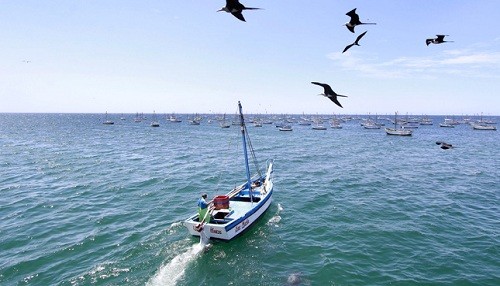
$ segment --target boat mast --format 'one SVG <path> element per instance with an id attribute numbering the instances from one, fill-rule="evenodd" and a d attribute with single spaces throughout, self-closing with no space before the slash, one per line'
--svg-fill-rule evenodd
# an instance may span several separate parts
<path id="1" fill-rule="evenodd" d="M 245 130 L 246 130 L 243 116 L 241 103 L 238 100 L 238 105 L 240 121 L 241 131 L 242 134 L 243 148 L 245 160 L 246 173 L 247 177 L 247 186 L 249 191 L 249 195 L 251 200 L 251 202 L 253 202 L 253 198 L 251 188 L 251 182 L 249 166 L 248 159 L 247 150 L 246 137 Z"/>

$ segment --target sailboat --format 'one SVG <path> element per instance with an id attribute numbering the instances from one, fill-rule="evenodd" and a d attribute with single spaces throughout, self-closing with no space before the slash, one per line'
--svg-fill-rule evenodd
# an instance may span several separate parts
<path id="1" fill-rule="evenodd" d="M 394 128 L 390 128 L 386 127 L 385 130 L 387 135 L 391 135 L 406 136 L 411 136 L 412 134 L 412 130 L 410 129 L 397 128 L 397 111 L 395 114 L 394 124 Z"/>
<path id="2" fill-rule="evenodd" d="M 471 124 L 474 130 L 490 130 L 495 131 L 497 130 L 496 126 L 490 124 L 494 124 L 495 123 L 490 123 L 486 121 L 483 121 L 482 114 L 481 112 L 481 116 L 479 121 Z"/>
<path id="3" fill-rule="evenodd" d="M 142 120 L 138 112 L 137 111 L 135 118 L 134 117 L 134 122 L 139 123 L 142 121 Z"/>
<path id="4" fill-rule="evenodd" d="M 228 241 L 234 238 L 250 227 L 269 207 L 272 201 L 273 187 L 273 159 L 268 159 L 267 164 L 266 172 L 264 176 L 259 169 L 256 174 L 252 177 L 250 173 L 247 145 L 255 161 L 255 155 L 249 140 L 240 102 L 238 102 L 239 116 L 243 146 L 243 153 L 245 161 L 246 177 L 246 181 L 242 184 L 236 187 L 226 194 L 216 196 L 209 203 L 209 208 L 211 216 L 208 223 L 200 223 L 199 215 L 195 214 L 186 219 L 183 224 L 191 235 L 198 236 L 203 240 L 216 239 Z"/>
<path id="5" fill-rule="evenodd" d="M 219 123 L 221 128 L 229 128 L 231 125 L 226 122 L 226 114 L 224 114 L 223 117 L 222 121 L 219 122 L 221 123 Z"/>
<path id="6" fill-rule="evenodd" d="M 155 111 L 154 110 L 153 116 L 153 120 L 150 125 L 152 127 L 159 127 L 160 125 L 156 117 Z"/>
<path id="7" fill-rule="evenodd" d="M 113 121 L 108 119 L 108 115 L 106 111 L 105 115 L 105 119 L 103 123 L 103 124 L 108 125 L 113 125 L 114 123 Z"/>

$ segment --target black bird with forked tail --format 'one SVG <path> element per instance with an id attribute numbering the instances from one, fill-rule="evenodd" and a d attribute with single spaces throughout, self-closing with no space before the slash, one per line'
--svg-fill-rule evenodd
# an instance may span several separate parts
<path id="1" fill-rule="evenodd" d="M 445 41 L 444 38 L 445 36 L 449 36 L 447 35 L 436 35 L 436 38 L 434 38 L 426 39 L 426 44 L 427 46 L 432 43 L 433 44 L 439 44 L 447 42 L 454 42 L 452 41 Z"/>
<path id="2" fill-rule="evenodd" d="M 359 15 L 355 13 L 356 9 L 355 7 L 353 10 L 352 10 L 345 14 L 350 17 L 350 21 L 345 24 L 345 25 L 348 29 L 350 31 L 353 33 L 355 32 L 354 30 L 355 26 L 361 25 L 365 25 L 369 24 L 372 25 L 376 25 L 376 23 L 364 23 L 359 20 Z"/>
<path id="3" fill-rule="evenodd" d="M 322 95 L 328 98 L 337 105 L 342 108 L 343 108 L 339 101 L 338 101 L 337 97 L 346 97 L 348 96 L 338 94 L 334 92 L 330 86 L 328 84 L 316 82 L 310 82 L 313 84 L 318 85 L 324 88 L 324 93 L 319 95 Z"/>
<path id="4" fill-rule="evenodd" d="M 237 18 L 242 21 L 246 21 L 242 14 L 243 10 L 258 10 L 262 8 L 254 8 L 246 7 L 237 0 L 226 0 L 226 6 L 217 11 L 217 12 L 224 11 L 228 13 L 230 13 Z"/>

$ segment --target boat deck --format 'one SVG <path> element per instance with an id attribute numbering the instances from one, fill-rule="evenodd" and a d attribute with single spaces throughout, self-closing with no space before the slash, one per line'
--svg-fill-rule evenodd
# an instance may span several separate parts
<path id="1" fill-rule="evenodd" d="M 250 201 L 250 197 L 247 195 L 237 196 L 231 199 L 229 203 L 229 209 L 224 209 L 214 210 L 212 216 L 213 218 L 210 223 L 213 224 L 225 224 L 230 223 L 236 219 L 242 218 L 258 204 L 260 200 L 260 196 L 254 196 L 253 202 Z"/>

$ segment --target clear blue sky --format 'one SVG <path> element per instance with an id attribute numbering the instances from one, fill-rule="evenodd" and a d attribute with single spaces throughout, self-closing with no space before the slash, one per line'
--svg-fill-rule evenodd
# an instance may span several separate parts
<path id="1" fill-rule="evenodd" d="M 245 6 L 264 9 L 243 12 L 247 22 L 241 22 L 228 13 L 215 11 L 225 5 L 225 1 L 219 0 L 0 0 L 0 112 L 39 112 L 152 113 L 236 112 L 236 101 L 241 100 L 246 112 L 277 113 L 308 113 L 391 114 L 395 111 L 412 114 L 470 114 L 500 115 L 500 36 L 498 19 L 500 8 L 500 1 L 492 0 L 403 0 L 356 1 L 240 0 Z M 349 96 L 340 100 L 344 108 L 339 108 L 326 98 L 317 95 L 323 90 L 310 81 L 328 82 L 337 93 Z M 356 27 L 356 34 L 350 33 L 343 24 L 349 20 L 345 13 L 356 7 L 361 21 L 378 23 Z M 425 39 L 444 33 L 452 43 L 426 46 Z M 342 55 L 341 51 L 363 31 L 369 31 L 359 44 Z"/>

